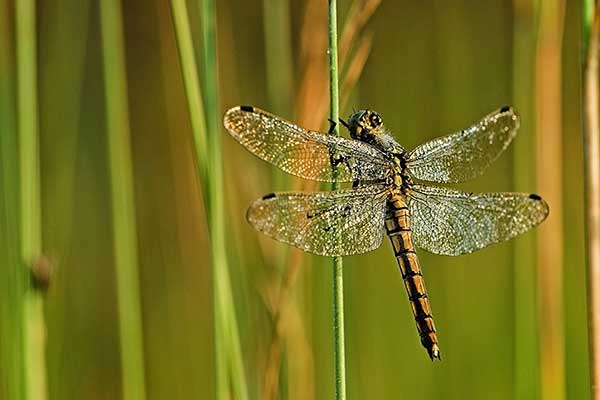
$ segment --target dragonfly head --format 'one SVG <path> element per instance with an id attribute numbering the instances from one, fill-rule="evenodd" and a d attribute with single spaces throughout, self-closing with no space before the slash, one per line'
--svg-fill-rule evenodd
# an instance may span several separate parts
<path id="1" fill-rule="evenodd" d="M 350 135 L 353 139 L 362 141 L 367 143 L 374 144 L 378 142 L 377 137 L 385 133 L 385 130 L 382 119 L 375 111 L 367 110 L 361 110 L 356 112 L 349 117 L 347 125 Z"/>

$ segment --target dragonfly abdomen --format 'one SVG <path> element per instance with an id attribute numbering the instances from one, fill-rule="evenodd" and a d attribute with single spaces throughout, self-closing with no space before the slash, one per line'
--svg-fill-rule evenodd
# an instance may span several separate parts
<path id="1" fill-rule="evenodd" d="M 393 195 L 388 202 L 388 211 L 385 223 L 386 230 L 391 242 L 402 276 L 411 305 L 422 344 L 426 349 L 431 359 L 440 358 L 440 352 L 430 305 L 420 265 L 412 239 L 411 235 L 409 209 L 401 195 Z"/>

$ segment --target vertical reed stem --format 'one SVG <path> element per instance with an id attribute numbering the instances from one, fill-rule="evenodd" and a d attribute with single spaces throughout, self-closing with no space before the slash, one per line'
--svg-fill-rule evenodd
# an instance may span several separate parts
<path id="1" fill-rule="evenodd" d="M 35 0 L 23 0 L 15 3 L 17 52 L 18 84 L 17 82 L 19 149 L 20 191 L 21 197 L 21 255 L 26 267 L 30 267 L 41 256 L 42 248 L 40 182 L 38 123 L 37 76 Z M 46 331 L 43 310 L 43 294 L 31 287 L 25 294 L 23 308 L 24 318 L 23 323 L 26 389 L 26 398 L 43 400 L 47 397 L 46 382 L 45 341 Z"/>
<path id="2" fill-rule="evenodd" d="M 186 0 L 171 0 L 171 9 L 177 44 L 179 57 L 188 106 L 195 149 L 199 182 L 202 187 L 204 202 L 208 209 L 209 201 L 208 195 L 210 191 L 209 174 L 210 165 L 206 121 L 197 64 L 195 59 L 193 43 Z M 227 364 L 225 355 L 221 345 L 224 335 L 224 329 L 217 313 L 219 312 L 216 300 L 216 284 L 215 287 L 214 317 L 215 325 L 215 381 L 216 399 L 226 398 L 228 393 Z M 214 275 L 212 279 L 216 282 Z"/>
<path id="3" fill-rule="evenodd" d="M 585 67 L 587 64 L 589 55 L 589 43 L 592 35 L 591 31 L 593 24 L 595 13 L 595 0 L 582 0 L 581 5 L 581 56 L 582 68 L 584 69 L 584 73 L 586 72 Z M 585 95 L 585 88 L 581 95 Z"/>
<path id="4" fill-rule="evenodd" d="M 342 257 L 333 257 L 333 294 L 334 302 L 333 306 L 334 320 L 334 347 L 335 369 L 335 378 L 336 400 L 344 400 L 346 396 L 345 357 L 344 314 L 343 267 Z M 329 46 L 328 50 L 329 58 L 330 88 L 330 120 L 337 122 L 339 119 L 339 103 L 338 70 L 337 27 L 337 0 L 329 0 Z M 340 186 L 335 180 L 332 184 L 332 190 L 337 190 Z M 339 124 L 336 124 L 335 128 L 332 133 L 339 136 Z"/>
<path id="5" fill-rule="evenodd" d="M 171 9 L 177 44 L 180 63 L 188 105 L 191 125 L 197 159 L 200 160 L 208 154 L 208 146 L 206 130 L 206 121 L 202 97 L 202 93 L 198 75 L 198 68 L 195 57 L 188 12 L 185 0 L 171 0 Z M 208 193 L 206 185 L 208 172 L 206 162 L 197 162 L 200 178 L 200 182 L 203 186 L 203 193 Z"/>
<path id="6" fill-rule="evenodd" d="M 514 189 L 519 192 L 527 192 L 536 186 L 536 178 L 535 161 L 531 160 L 536 148 L 534 94 L 535 48 L 536 17 L 539 13 L 531 0 L 513 0 L 514 19 L 513 26 L 513 93 L 514 105 L 523 117 L 519 139 L 513 143 L 513 179 Z M 533 400 L 539 398 L 539 383 L 540 379 L 539 362 L 539 331 L 538 327 L 539 315 L 538 311 L 539 307 L 537 287 L 536 250 L 536 232 L 515 239 L 513 247 L 514 294 L 515 304 L 514 321 L 515 327 L 514 399 Z"/>
<path id="7" fill-rule="evenodd" d="M 14 80 L 15 76 L 13 42 L 13 29 L 10 2 L 6 0 L 0 0 L 0 186 L 0 348 L 0 398 L 10 400 L 25 400 L 26 386 L 25 372 L 26 368 L 25 356 L 24 315 L 23 301 L 28 289 L 27 274 L 21 256 L 21 243 L 19 224 L 19 192 L 18 141 L 16 129 L 15 94 Z"/>
<path id="8" fill-rule="evenodd" d="M 567 3 L 563 0 L 540 2 L 540 8 L 536 68 L 536 123 L 538 187 L 541 194 L 556 212 L 551 213 L 546 221 L 538 230 L 538 272 L 540 315 L 540 362 L 541 398 L 545 400 L 563 400 L 566 396 L 564 335 L 563 238 L 563 224 L 562 211 L 563 207 L 562 150 L 562 52 L 565 9 Z"/>
<path id="9" fill-rule="evenodd" d="M 142 324 L 139 281 L 137 246 L 137 235 L 130 139 L 128 105 L 128 99 L 121 5 L 118 0 L 102 0 L 100 4 L 100 12 L 103 52 L 109 163 L 111 186 L 113 226 L 114 236 L 113 240 L 116 272 L 120 335 L 123 395 L 124 400 L 142 400 L 146 398 Z"/>
<path id="10" fill-rule="evenodd" d="M 218 84 L 217 36 L 216 31 L 217 16 L 215 0 L 202 0 L 200 12 L 203 38 L 204 60 L 203 73 L 204 101 L 206 112 L 206 124 L 208 135 L 208 151 L 207 156 L 209 174 L 207 178 L 208 194 L 207 203 L 213 265 L 215 335 L 217 395 L 217 399 L 227 399 L 233 396 L 238 399 L 246 399 L 248 395 L 237 324 L 233 301 L 230 276 L 225 244 L 225 232 L 223 170 L 221 143 L 221 115 L 219 109 Z M 229 394 L 229 383 L 234 393 Z"/>
<path id="11" fill-rule="evenodd" d="M 590 364 L 591 392 L 593 400 L 600 400 L 600 117 L 599 112 L 600 98 L 598 85 L 600 84 L 599 75 L 600 29 L 600 8 L 596 7 L 594 14 L 585 73 L 585 126 L 584 131 L 585 171 L 586 215 L 586 245 L 588 277 L 588 315 L 590 358 Z M 589 33 L 589 29 L 584 29 L 583 34 Z M 588 24 L 584 17 L 583 25 Z M 586 37 L 581 39 L 587 41 Z"/>

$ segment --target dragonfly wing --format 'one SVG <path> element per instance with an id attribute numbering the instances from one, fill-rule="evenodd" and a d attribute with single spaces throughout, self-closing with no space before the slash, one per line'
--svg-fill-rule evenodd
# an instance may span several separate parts
<path id="1" fill-rule="evenodd" d="M 457 191 L 445 188 L 414 185 L 408 195 L 408 206 L 412 221 L 413 238 L 417 246 L 433 253 L 444 255 L 459 255 L 472 252 L 492 244 L 510 239 L 541 223 L 547 217 L 549 210 L 547 203 L 535 194 L 515 193 L 486 193 L 476 194 Z"/>
<path id="2" fill-rule="evenodd" d="M 366 185 L 355 189 L 310 193 L 293 192 L 269 194 L 254 202 L 248 209 L 247 219 L 254 228 L 279 241 L 293 245 L 305 251 L 320 255 L 331 256 L 359 254 L 374 250 L 380 246 L 384 235 L 384 218 L 389 191 L 383 185 Z"/>
<path id="3" fill-rule="evenodd" d="M 517 132 L 520 122 L 519 117 L 511 107 L 505 107 L 490 114 L 468 129 L 432 140 L 414 149 L 408 156 L 407 167 L 412 176 L 421 180 L 445 183 L 463 182 L 481 175 L 490 164 L 507 148 Z"/>
<path id="4" fill-rule="evenodd" d="M 288 173 L 307 179 L 319 181 L 332 181 L 332 161 L 337 167 L 336 182 L 349 182 L 371 180 L 383 180 L 388 176 L 391 164 L 379 150 L 365 143 L 303 129 L 289 122 L 257 108 L 248 106 L 240 106 L 228 110 L 224 117 L 224 125 L 233 137 L 251 152 L 260 158 L 278 167 Z"/>

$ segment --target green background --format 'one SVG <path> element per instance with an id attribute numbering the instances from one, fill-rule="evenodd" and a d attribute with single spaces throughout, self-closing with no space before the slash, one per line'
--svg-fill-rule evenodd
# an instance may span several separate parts
<path id="1" fill-rule="evenodd" d="M 559 32 L 561 28 L 543 20 L 541 9 L 562 3 L 553 1 L 461 1 L 383 1 L 364 28 L 374 35 L 370 55 L 342 113 L 346 117 L 354 107 L 376 109 L 399 142 L 410 149 L 428 139 L 466 127 L 494 109 L 510 103 L 521 112 L 522 124 L 517 140 L 483 177 L 458 187 L 474 191 L 533 191 L 546 198 L 548 189 L 562 197 L 562 208 L 550 202 L 551 218 L 562 218 L 560 230 L 546 233 L 560 242 L 563 260 L 554 260 L 564 288 L 550 294 L 561 307 L 556 334 L 565 351 L 547 365 L 540 361 L 547 328 L 540 317 L 541 267 L 535 261 L 546 245 L 533 231 L 515 240 L 454 259 L 421 252 L 420 257 L 436 321 L 443 361 L 432 363 L 420 345 L 400 275 L 387 240 L 378 251 L 345 259 L 347 390 L 349 399 L 584 399 L 589 395 L 583 233 L 583 164 L 580 116 L 580 5 L 571 1 L 565 6 L 563 43 L 557 47 L 563 66 L 553 80 L 536 80 L 545 62 L 538 54 L 540 24 Z M 37 50 L 43 249 L 57 264 L 45 302 L 49 399 L 119 399 L 122 387 L 112 227 L 101 33 L 97 1 L 64 0 L 37 3 Z M 135 196 L 147 398 L 152 399 L 207 399 L 215 397 L 215 342 L 213 324 L 213 288 L 207 222 L 196 171 L 191 129 L 169 3 L 164 0 L 127 0 L 122 3 Z M 226 210 L 227 255 L 249 399 L 262 398 L 272 342 L 280 343 L 281 363 L 276 363 L 277 399 L 333 398 L 332 275 L 330 259 L 298 254 L 256 233 L 245 221 L 245 209 L 252 200 L 276 189 L 303 188 L 302 183 L 272 172 L 272 168 L 250 155 L 223 131 L 207 133 L 222 137 L 225 193 L 220 199 Z M 220 112 L 239 104 L 253 104 L 314 129 L 326 129 L 325 117 L 310 123 L 311 109 L 328 99 L 327 71 L 309 82 L 313 92 L 303 104 L 298 98 L 308 69 L 326 61 L 326 1 L 290 1 L 286 20 L 277 15 L 275 1 L 217 0 Z M 540 88 L 555 86 L 561 91 L 560 161 L 551 165 L 539 166 L 539 148 L 547 133 L 535 128 L 546 97 L 536 95 Z M 7 19 L 0 49 L 6 55 L 1 81 L 9 85 L 16 80 L 13 4 L 0 2 Z M 279 330 L 271 308 L 289 271 L 291 259 L 299 261 L 282 315 Z M 202 46 L 198 2 L 188 1 L 197 54 Z M 544 379 L 544 370 L 564 367 L 564 382 Z M 4 229 L 2 269 L 15 242 Z M 543 174 L 552 174 L 553 186 L 540 189 L 536 183 Z M 340 32 L 351 2 L 340 1 Z M 7 390 L 10 364 L 1 364 L 3 389 Z M 16 189 L 5 179 L 0 190 L 10 193 Z M 0 302 L 7 302 L 8 291 L 2 290 Z M 305 18 L 309 6 L 318 11 Z"/>

